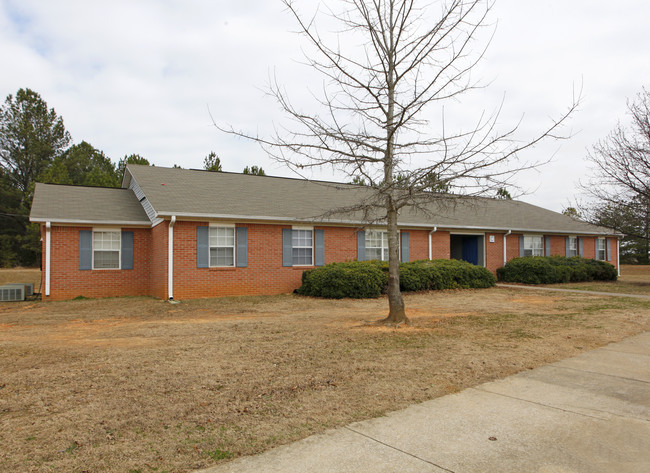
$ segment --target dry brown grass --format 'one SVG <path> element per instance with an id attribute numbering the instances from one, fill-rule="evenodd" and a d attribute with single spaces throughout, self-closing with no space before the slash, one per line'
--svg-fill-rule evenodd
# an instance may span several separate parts
<path id="1" fill-rule="evenodd" d="M 34 283 L 34 292 L 39 292 L 41 281 L 41 272 L 39 269 L 29 268 L 17 268 L 13 269 L 0 269 L 0 285 L 11 283 Z"/>
<path id="2" fill-rule="evenodd" d="M 320 300 L 291 296 L 207 299 L 174 304 L 147 298 L 125 298 L 45 303 L 0 303 L 0 472 L 184 472 L 242 455 L 256 453 L 333 427 L 364 419 L 576 354 L 650 328 L 650 302 L 618 298 L 499 289 L 411 294 L 405 298 L 413 327 L 394 329 L 367 325 L 385 315 L 386 300 Z"/>

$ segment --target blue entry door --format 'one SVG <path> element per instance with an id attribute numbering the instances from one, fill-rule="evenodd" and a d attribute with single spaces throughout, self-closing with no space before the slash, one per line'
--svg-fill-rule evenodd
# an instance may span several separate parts
<path id="1" fill-rule="evenodd" d="M 478 244 L 479 240 L 478 236 L 466 236 L 462 238 L 462 259 L 467 262 L 476 265 L 478 264 Z"/>

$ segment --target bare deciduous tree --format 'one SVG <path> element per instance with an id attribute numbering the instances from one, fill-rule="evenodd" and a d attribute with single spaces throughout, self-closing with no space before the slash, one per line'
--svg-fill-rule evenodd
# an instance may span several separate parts
<path id="1" fill-rule="evenodd" d="M 581 206 L 580 211 L 584 218 L 593 223 L 609 227 L 626 234 L 621 246 L 624 253 L 634 254 L 640 262 L 649 262 L 650 240 L 650 92 L 644 88 L 637 96 L 635 101 L 628 102 L 627 107 L 631 123 L 627 127 L 619 123 L 609 135 L 594 146 L 588 155 L 588 160 L 592 163 L 591 178 L 580 184 L 589 201 Z"/>
<path id="2" fill-rule="evenodd" d="M 218 127 L 223 131 L 255 140 L 262 145 L 271 157 L 303 175 L 306 169 L 327 166 L 363 183 L 371 190 L 365 200 L 331 212 L 360 211 L 375 223 L 380 218 L 387 226 L 389 253 L 389 315 L 381 322 L 393 324 L 408 323 L 399 284 L 399 245 L 398 222 L 400 209 L 408 206 L 429 213 L 431 200 L 446 201 L 458 195 L 471 196 L 494 194 L 497 189 L 514 185 L 508 180 L 517 172 L 537 164 L 518 160 L 517 153 L 534 145 L 544 138 L 558 137 L 555 132 L 577 105 L 575 98 L 570 107 L 536 136 L 523 142 L 515 141 L 516 124 L 504 131 L 497 131 L 498 112 L 480 115 L 470 129 L 451 132 L 444 125 L 443 104 L 460 99 L 463 94 L 480 87 L 469 74 L 483 55 L 484 49 L 473 50 L 480 29 L 488 27 L 486 21 L 492 2 L 479 0 L 451 0 L 447 3 L 423 6 L 416 0 L 348 0 L 335 3 L 344 7 L 341 12 L 328 8 L 326 14 L 343 27 L 334 40 L 317 29 L 319 14 L 308 18 L 299 13 L 296 0 L 282 0 L 310 49 L 305 52 L 307 65 L 322 74 L 324 80 L 319 109 L 306 112 L 293 105 L 285 91 L 275 79 L 271 81 L 270 92 L 293 122 L 270 137 L 263 137 L 226 127 Z M 432 128 L 429 122 L 435 109 L 443 118 L 440 126 Z M 430 192 L 432 188 L 448 192 Z"/>
<path id="3" fill-rule="evenodd" d="M 591 178 L 581 186 L 588 195 L 596 200 L 597 205 L 601 206 L 610 205 L 616 206 L 626 202 L 630 203 L 642 201 L 650 202 L 650 92 L 644 89 L 642 93 L 638 94 L 636 101 L 628 102 L 628 110 L 631 120 L 631 127 L 625 127 L 619 123 L 615 129 L 603 140 L 596 144 L 588 155 L 588 159 L 593 165 Z"/>

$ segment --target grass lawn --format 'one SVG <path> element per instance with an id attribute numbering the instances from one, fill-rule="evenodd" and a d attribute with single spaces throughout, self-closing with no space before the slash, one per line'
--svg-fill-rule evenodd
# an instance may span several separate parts
<path id="1" fill-rule="evenodd" d="M 650 329 L 650 301 L 567 293 L 548 293 L 495 288 L 484 290 L 448 291 L 406 295 L 407 312 L 415 326 L 393 329 L 366 325 L 386 314 L 387 299 L 329 301 L 292 296 L 256 297 L 195 300 L 174 304 L 149 298 L 123 298 L 53 302 L 0 303 L 0 472 L 186 472 L 240 456 L 252 454 L 334 427 L 381 414 L 497 378 L 559 360 L 645 330 Z"/>
<path id="2" fill-rule="evenodd" d="M 621 275 L 618 280 L 614 282 L 608 281 L 600 281 L 576 283 L 556 284 L 544 285 L 547 287 L 556 287 L 570 289 L 576 289 L 594 291 L 650 295 L 650 265 L 621 265 Z"/>

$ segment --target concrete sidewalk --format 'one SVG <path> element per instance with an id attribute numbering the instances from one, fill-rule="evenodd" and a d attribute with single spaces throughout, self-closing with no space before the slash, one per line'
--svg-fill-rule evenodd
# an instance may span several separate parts
<path id="1" fill-rule="evenodd" d="M 205 473 L 244 472 L 320 473 L 331 472 L 449 472 L 460 473 L 513 472 L 562 473 L 587 472 L 650 473 L 650 333 L 644 333 L 582 355 L 410 407 L 383 417 L 350 425 L 251 457 L 246 457 L 201 471 Z"/>

